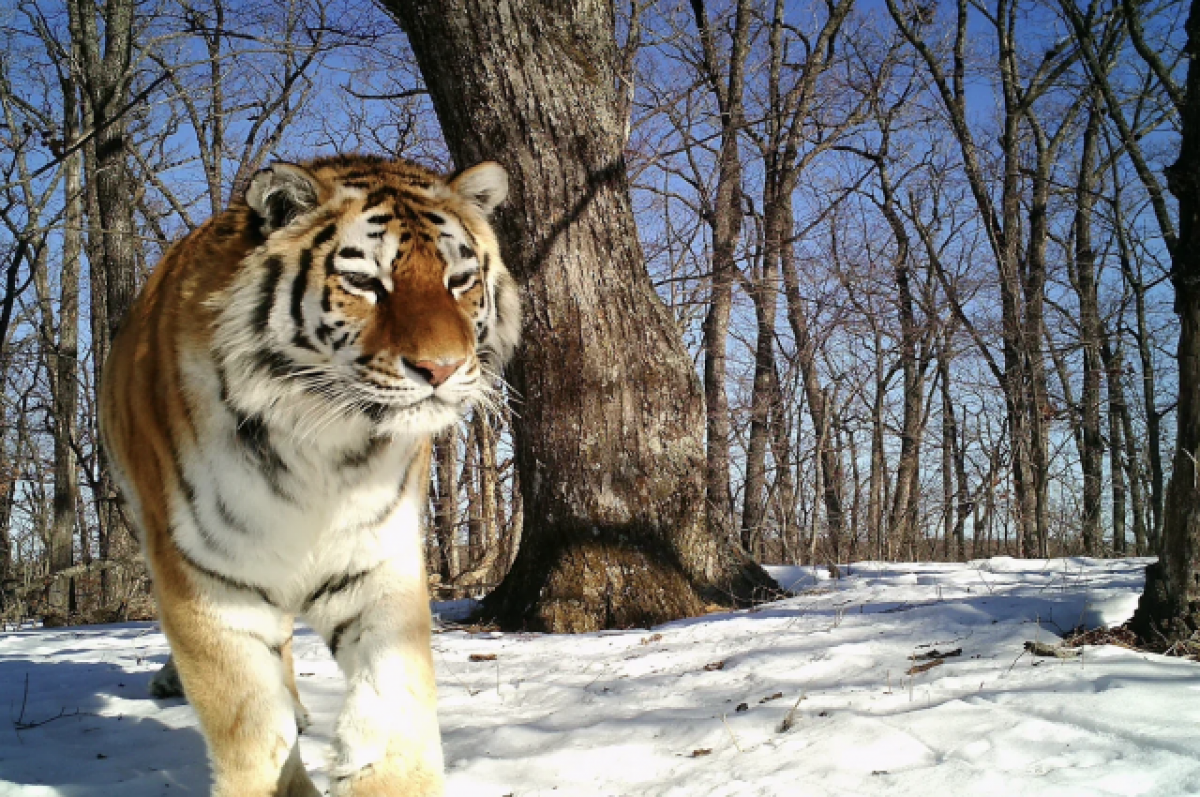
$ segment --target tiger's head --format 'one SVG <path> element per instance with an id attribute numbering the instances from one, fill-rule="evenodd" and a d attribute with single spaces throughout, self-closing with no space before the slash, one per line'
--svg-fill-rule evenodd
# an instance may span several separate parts
<path id="1" fill-rule="evenodd" d="M 368 156 L 335 156 L 302 164 L 276 163 L 255 175 L 244 196 L 250 220 L 260 225 L 264 243 L 248 255 L 229 289 L 216 298 L 215 349 L 224 399 L 247 413 L 258 413 L 279 423 L 336 427 L 339 421 L 368 426 L 377 435 L 435 432 L 455 421 L 469 404 L 493 402 L 496 378 L 516 346 L 521 323 L 517 288 L 503 264 L 488 215 L 507 195 L 507 175 L 499 164 L 483 163 L 448 178 L 411 163 Z"/>

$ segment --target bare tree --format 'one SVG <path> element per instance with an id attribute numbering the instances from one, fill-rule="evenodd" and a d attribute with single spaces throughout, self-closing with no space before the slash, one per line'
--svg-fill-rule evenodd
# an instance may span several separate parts
<path id="1" fill-rule="evenodd" d="M 1131 624 L 1146 642 L 1189 643 L 1194 646 L 1196 633 L 1200 628 L 1200 514 L 1200 478 L 1196 459 L 1200 451 L 1200 62 L 1200 2 L 1192 2 L 1186 23 L 1188 63 L 1184 101 L 1180 109 L 1181 139 L 1179 156 L 1167 173 L 1168 187 L 1178 202 L 1178 237 L 1171 242 L 1172 278 L 1176 293 L 1175 310 L 1181 320 L 1176 358 L 1179 374 L 1176 447 L 1166 497 L 1159 561 L 1147 568 L 1147 585 Z"/>
<path id="2" fill-rule="evenodd" d="M 455 160 L 462 165 L 494 156 L 508 165 L 514 182 L 508 210 L 498 216 L 507 257 L 525 286 L 530 312 L 512 381 L 525 400 L 515 430 L 526 521 L 520 550 L 509 575 L 488 601 L 489 610 L 509 625 L 573 631 L 647 624 L 700 611 L 702 599 L 748 598 L 772 579 L 707 532 L 703 480 L 703 408 L 700 387 L 671 316 L 651 288 L 635 232 L 622 153 L 624 134 L 616 88 L 616 51 L 610 5 L 592 1 L 556 10 L 541 5 L 457 0 L 451 3 L 397 2 L 389 4 L 410 37 Z M 462 59 L 455 55 L 469 48 L 477 57 Z"/>
<path id="3" fill-rule="evenodd" d="M 712 231 L 711 289 L 704 321 L 704 391 L 706 414 L 706 492 L 708 507 L 708 526 L 711 534 L 722 539 L 734 539 L 733 504 L 730 483 L 730 422 L 726 385 L 728 374 L 726 359 L 733 290 L 737 271 L 736 254 L 742 223 L 742 167 L 739 142 L 746 124 L 744 105 L 745 73 L 750 43 L 751 1 L 738 0 L 734 14 L 728 54 L 723 59 L 718 56 L 717 41 L 703 0 L 692 0 L 691 5 L 701 44 L 700 72 L 716 100 L 719 112 L 721 145 L 717 165 L 717 180 L 712 205 L 703 210 Z"/>

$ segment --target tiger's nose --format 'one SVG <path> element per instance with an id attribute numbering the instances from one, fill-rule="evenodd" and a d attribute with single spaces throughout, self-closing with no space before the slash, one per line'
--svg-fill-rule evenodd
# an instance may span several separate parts
<path id="1" fill-rule="evenodd" d="M 466 360 L 460 359 L 452 362 L 442 362 L 430 360 L 423 360 L 415 362 L 405 361 L 408 366 L 419 373 L 432 387 L 438 387 L 453 375 Z"/>

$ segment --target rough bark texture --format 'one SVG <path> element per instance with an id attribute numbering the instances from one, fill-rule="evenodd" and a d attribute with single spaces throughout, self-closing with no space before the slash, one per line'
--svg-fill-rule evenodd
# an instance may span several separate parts
<path id="1" fill-rule="evenodd" d="M 96 390 L 100 386 L 99 370 L 107 357 L 108 349 L 136 294 L 138 243 L 134 221 L 134 204 L 136 196 L 127 162 L 127 115 L 132 68 L 134 4 L 131 0 L 109 0 L 100 11 L 91 3 L 74 0 L 68 3 L 73 51 L 78 54 L 80 80 L 83 87 L 85 121 L 98 132 L 84 149 L 87 204 L 93 352 Z M 95 498 L 99 523 L 99 552 L 102 560 L 119 553 L 133 557 L 135 546 L 116 505 L 116 492 L 103 451 L 98 453 L 99 471 Z M 114 596 L 110 570 L 101 573 L 101 601 L 106 605 Z"/>
<path id="2" fill-rule="evenodd" d="M 707 532 L 704 500 L 704 410 L 700 385 L 670 313 L 653 291 L 638 244 L 622 152 L 623 133 L 615 77 L 617 59 L 610 4 L 596 0 L 560 5 L 513 0 L 392 1 L 387 4 L 408 33 L 451 150 L 459 165 L 493 158 L 508 167 L 511 197 L 496 219 L 508 263 L 525 288 L 527 319 L 511 380 L 522 399 L 514 431 L 526 521 L 521 548 L 509 574 L 487 601 L 487 611 L 506 627 L 568 631 L 647 625 L 703 611 L 705 598 L 726 603 L 751 598 L 757 589 L 773 587 L 770 577 Z"/>
<path id="3" fill-rule="evenodd" d="M 1175 310 L 1181 322 L 1177 354 L 1179 393 L 1177 412 L 1177 438 L 1172 474 L 1167 488 L 1159 562 L 1147 568 L 1146 588 L 1131 624 L 1142 639 L 1150 643 L 1192 640 L 1200 629 L 1200 471 L 1196 460 L 1200 453 L 1200 2 L 1193 1 L 1186 26 L 1188 40 L 1185 55 L 1190 58 L 1187 76 L 1187 100 L 1182 112 L 1182 138 L 1179 158 L 1167 171 L 1169 189 L 1179 202 L 1179 238 L 1172 250 L 1172 279 L 1176 292 Z"/>

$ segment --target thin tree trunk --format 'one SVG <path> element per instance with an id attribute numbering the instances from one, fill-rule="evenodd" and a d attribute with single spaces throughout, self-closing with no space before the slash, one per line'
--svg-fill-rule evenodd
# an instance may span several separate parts
<path id="1" fill-rule="evenodd" d="M 454 425 L 437 437 L 434 444 L 434 458 L 436 465 L 436 479 L 437 501 L 434 526 L 440 552 L 439 563 L 439 573 L 443 584 L 450 584 L 462 570 L 458 547 L 456 543 L 458 518 L 458 490 L 457 467 L 459 428 Z"/>
<path id="2" fill-rule="evenodd" d="M 1147 509 L 1143 491 L 1143 477 L 1140 452 L 1124 390 L 1125 363 L 1120 338 L 1115 349 L 1106 333 L 1102 341 L 1101 355 L 1105 370 L 1108 395 L 1111 461 L 1113 474 L 1114 530 L 1116 534 L 1118 487 L 1122 490 L 1120 498 L 1124 501 L 1124 490 L 1128 490 L 1134 535 L 1134 556 L 1145 556 L 1149 551 L 1146 519 Z M 1124 535 L 1123 524 L 1120 533 Z"/>
<path id="3" fill-rule="evenodd" d="M 1146 422 L 1146 447 L 1149 469 L 1150 503 L 1150 523 L 1147 532 L 1148 553 L 1157 554 L 1161 537 L 1163 513 L 1165 475 L 1163 470 L 1161 448 L 1161 420 L 1164 414 L 1157 408 L 1157 384 L 1153 337 L 1145 301 L 1146 288 L 1139 269 L 1135 270 L 1130 243 L 1127 237 L 1125 221 L 1122 212 L 1119 173 L 1114 169 L 1111 174 L 1114 187 L 1113 207 L 1115 216 L 1114 223 L 1119 259 L 1125 283 L 1133 297 L 1136 328 L 1136 342 L 1141 374 L 1141 395 Z M 1132 434 L 1131 413 L 1125 411 L 1127 444 L 1132 444 L 1137 440 Z"/>
<path id="4" fill-rule="evenodd" d="M 844 524 L 842 467 L 827 434 L 829 427 L 825 392 L 821 389 L 816 360 L 816 344 L 809 330 L 807 315 L 800 293 L 798 276 L 793 258 L 785 254 L 783 272 L 788 320 L 795 340 L 796 354 L 810 416 L 818 438 L 818 454 L 822 476 L 820 491 L 824 504 L 827 533 L 840 538 Z"/>
<path id="5" fill-rule="evenodd" d="M 481 521 L 477 435 L 477 428 L 472 424 L 467 426 L 463 460 L 458 483 L 465 488 L 467 511 L 466 517 L 467 539 L 467 552 L 465 570 L 474 570 L 483 553 L 483 531 Z"/>
<path id="6" fill-rule="evenodd" d="M 872 549 L 871 556 L 880 561 L 886 559 L 885 542 L 887 535 L 883 511 L 886 491 L 885 478 L 884 425 L 884 400 L 886 392 L 886 378 L 883 371 L 882 348 L 877 336 L 875 350 L 876 354 L 875 371 L 876 381 L 872 407 L 872 434 L 867 517 L 868 537 Z"/>
<path id="7" fill-rule="evenodd" d="M 771 436 L 772 454 L 775 465 L 774 495 L 777 509 L 777 531 L 780 547 L 778 562 L 785 563 L 789 540 L 795 535 L 797 487 L 793 468 L 792 441 L 788 423 L 784 415 L 787 410 L 783 402 L 778 369 L 772 375 L 772 393 L 776 397 L 772 408 Z"/>
<path id="8" fill-rule="evenodd" d="M 1091 223 L 1095 201 L 1095 163 L 1101 118 L 1100 109 L 1093 104 L 1088 116 L 1083 139 L 1079 173 L 1075 194 L 1074 236 L 1075 240 L 1074 268 L 1079 299 L 1083 376 L 1080 400 L 1081 430 L 1080 460 L 1083 479 L 1081 537 L 1085 556 L 1099 555 L 1102 538 L 1100 526 L 1103 476 L 1102 465 L 1104 447 L 1101 431 L 1101 358 L 1102 326 L 1099 307 L 1095 251 L 1092 246 L 1092 230 Z M 1124 509 L 1122 505 L 1120 521 L 1123 527 Z M 1114 529 L 1114 548 L 1118 544 Z"/>
<path id="9" fill-rule="evenodd" d="M 911 562 L 916 559 L 916 516 L 919 482 L 920 453 L 925 411 L 924 405 L 925 357 L 918 357 L 918 343 L 922 332 L 917 325 L 914 299 L 911 286 L 910 259 L 911 244 L 908 232 L 895 206 L 893 187 L 885 166 L 887 136 L 885 136 L 884 152 L 876 162 L 879 174 L 882 199 L 879 208 L 892 231 L 896 249 L 892 257 L 892 268 L 897 288 L 896 307 L 901 329 L 900 360 L 903 382 L 903 412 L 900 455 L 896 470 L 895 487 L 889 522 L 890 533 L 896 536 L 900 548 Z"/>
<path id="10" fill-rule="evenodd" d="M 649 625 L 702 611 L 704 598 L 730 604 L 775 585 L 767 574 L 709 533 L 705 513 L 704 398 L 674 319 L 653 291 L 638 242 L 625 170 L 611 4 L 595 0 L 560 6 L 517 0 L 392 1 L 388 4 L 407 32 L 456 162 L 465 165 L 493 156 L 510 168 L 511 197 L 496 219 L 508 260 L 524 286 L 530 311 L 511 381 L 525 399 L 514 425 L 526 520 L 521 547 L 510 573 L 487 601 L 486 610 L 508 627 L 572 631 Z"/>
<path id="11" fill-rule="evenodd" d="M 943 422 L 943 442 L 949 466 L 953 468 L 954 488 L 954 506 L 952 512 L 954 520 L 946 540 L 947 556 L 963 562 L 966 557 L 965 530 L 966 519 L 973 513 L 974 507 L 970 498 L 965 465 L 964 447 L 961 441 L 950 383 L 950 342 L 952 338 L 952 328 L 947 326 L 943 333 L 942 340 L 937 352 L 937 365 L 942 402 Z M 953 555 L 950 551 L 951 538 L 954 545 Z M 979 535 L 979 528 L 974 528 L 975 534 Z"/>
<path id="12" fill-rule="evenodd" d="M 709 532 L 717 539 L 734 539 L 734 512 L 730 482 L 730 418 L 726 391 L 728 334 L 732 307 L 732 292 L 737 273 L 736 250 L 742 227 L 741 189 L 742 169 L 738 141 L 745 123 L 743 107 L 745 61 L 749 46 L 750 1 L 738 0 L 726 76 L 722 76 L 716 45 L 703 0 L 691 0 L 693 14 L 700 36 L 704 77 L 716 98 L 720 112 L 721 140 L 715 196 L 709 219 L 712 235 L 712 269 L 710 297 L 702 328 L 704 359 L 703 379 L 706 411 L 706 465 L 705 476 Z"/>
<path id="13" fill-rule="evenodd" d="M 471 422 L 475 429 L 477 453 L 479 508 L 483 553 L 489 571 L 494 570 L 493 564 L 496 560 L 498 551 L 497 503 L 498 499 L 497 480 L 496 443 L 493 429 L 485 415 L 476 412 Z"/>
<path id="14" fill-rule="evenodd" d="M 761 268 L 751 292 L 756 321 L 755 367 L 751 403 L 751 420 L 746 456 L 746 477 L 743 496 L 742 545 L 753 555 L 762 556 L 761 546 L 765 532 L 767 469 L 766 464 L 772 408 L 779 400 L 774 378 L 776 322 L 782 259 L 789 248 L 793 224 L 792 179 L 797 173 L 781 174 L 769 170 L 764 191 L 764 240 L 762 249 Z"/>

